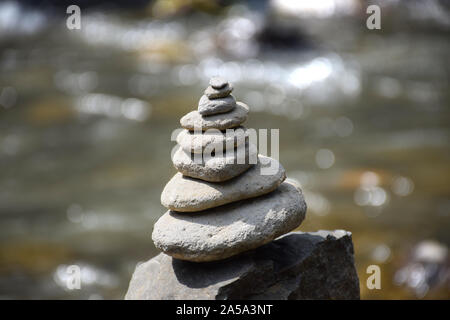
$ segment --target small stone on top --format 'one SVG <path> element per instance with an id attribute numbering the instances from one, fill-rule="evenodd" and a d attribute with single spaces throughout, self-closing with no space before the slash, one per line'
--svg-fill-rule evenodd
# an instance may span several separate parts
<path id="1" fill-rule="evenodd" d="M 227 83 L 224 87 L 220 89 L 216 89 L 211 86 L 208 86 L 204 92 L 205 95 L 210 99 L 214 99 L 226 97 L 231 94 L 231 93 L 233 90 L 233 88 L 231 84 Z"/>
<path id="2" fill-rule="evenodd" d="M 228 81 L 220 77 L 212 77 L 210 80 L 209 84 L 215 89 L 220 89 L 224 87 L 228 84 Z"/>

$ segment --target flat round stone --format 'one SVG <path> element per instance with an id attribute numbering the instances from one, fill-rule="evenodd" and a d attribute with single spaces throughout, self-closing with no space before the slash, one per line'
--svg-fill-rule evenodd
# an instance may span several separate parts
<path id="1" fill-rule="evenodd" d="M 277 160 L 260 155 L 257 157 L 261 160 L 257 164 L 237 177 L 219 184 L 190 178 L 178 173 L 167 183 L 161 195 L 161 201 L 162 205 L 173 211 L 184 212 L 194 212 L 212 208 L 233 202 L 256 197 L 270 192 L 276 189 L 286 178 L 285 170 Z M 262 167 L 272 167 L 277 169 L 273 174 L 263 175 Z"/>
<path id="2" fill-rule="evenodd" d="M 304 219 L 306 211 L 306 205 L 301 191 L 298 186 L 286 181 L 281 184 L 275 191 L 262 196 L 233 203 L 195 213 L 177 213 L 173 211 L 167 211 L 156 223 L 153 230 L 152 237 L 156 247 L 174 258 L 198 262 L 220 260 L 233 256 L 245 251 L 259 247 L 286 233 L 298 227 Z"/>
<path id="3" fill-rule="evenodd" d="M 179 133 L 176 139 L 177 143 L 181 146 L 184 151 L 188 153 L 202 153 L 206 150 L 210 150 L 220 148 L 224 148 L 221 150 L 226 150 L 225 148 L 229 145 L 235 147 L 240 145 L 247 141 L 248 136 L 246 127 L 239 127 L 228 129 L 224 132 L 216 129 L 211 129 L 204 131 L 199 131 L 202 133 L 195 133 L 195 131 L 183 130 Z"/>
<path id="4" fill-rule="evenodd" d="M 233 90 L 233 89 L 232 85 L 228 83 L 223 88 L 217 89 L 213 88 L 212 86 L 208 86 L 205 90 L 204 93 L 208 98 L 212 99 L 224 97 L 230 95 Z"/>
<path id="5" fill-rule="evenodd" d="M 239 146 L 232 152 L 228 153 L 224 149 L 222 156 L 217 154 L 210 156 L 203 154 L 194 154 L 185 152 L 179 145 L 172 158 L 173 165 L 179 172 L 186 176 L 212 182 L 222 182 L 233 178 L 241 174 L 247 170 L 253 165 L 257 163 L 257 148 L 252 144 L 247 143 Z"/>
<path id="6" fill-rule="evenodd" d="M 212 77 L 209 82 L 210 86 L 215 89 L 220 89 L 224 87 L 228 84 L 228 81 L 220 77 Z"/>
<path id="7" fill-rule="evenodd" d="M 223 130 L 239 126 L 247 120 L 249 109 L 247 105 L 241 102 L 237 102 L 235 108 L 229 112 L 215 115 L 207 116 L 203 116 L 196 110 L 190 112 L 181 118 L 180 121 L 181 126 L 186 129 L 192 131 L 196 128 L 205 131 L 209 129 L 214 129 Z"/>
<path id="8" fill-rule="evenodd" d="M 235 108 L 236 104 L 236 100 L 232 95 L 222 98 L 213 99 L 209 99 L 205 94 L 199 100 L 198 108 L 198 112 L 203 116 L 225 113 L 230 111 Z"/>

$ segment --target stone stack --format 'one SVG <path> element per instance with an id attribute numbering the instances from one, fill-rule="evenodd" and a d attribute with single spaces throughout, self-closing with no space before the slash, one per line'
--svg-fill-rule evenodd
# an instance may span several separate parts
<path id="1" fill-rule="evenodd" d="M 178 172 L 166 185 L 161 196 L 161 203 L 169 209 L 155 224 L 152 236 L 155 245 L 166 254 L 178 259 L 199 262 L 221 260 L 261 246 L 298 227 L 305 217 L 306 205 L 300 188 L 292 182 L 285 181 L 286 177 L 284 168 L 274 159 L 258 154 L 256 146 L 251 143 L 246 128 L 241 125 L 246 121 L 249 110 L 248 106 L 238 101 L 231 94 L 233 86 L 225 80 L 217 77 L 210 80 L 210 85 L 205 91 L 198 104 L 198 110 L 193 111 L 181 118 L 180 123 L 184 129 L 177 137 L 177 147 L 172 156 L 173 163 Z M 263 174 L 263 168 L 278 168 L 269 174 Z"/>

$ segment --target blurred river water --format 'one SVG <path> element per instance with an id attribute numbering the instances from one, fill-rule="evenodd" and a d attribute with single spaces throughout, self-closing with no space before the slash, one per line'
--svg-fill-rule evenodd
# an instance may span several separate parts
<path id="1" fill-rule="evenodd" d="M 64 7 L 56 17 L 54 11 L 10 1 L 0 2 L 0 299 L 122 299 L 136 264 L 158 254 L 150 238 L 153 224 L 165 211 L 158 200 L 163 187 L 175 172 L 170 160 L 171 132 L 179 126 L 179 118 L 195 107 L 210 77 L 219 74 L 233 82 L 235 96 L 250 106 L 249 128 L 280 128 L 280 159 L 289 177 L 300 181 L 308 204 L 307 218 L 299 230 L 342 229 L 352 231 L 362 298 L 381 299 L 450 298 L 450 182 L 449 9 L 442 1 L 381 1 L 382 30 L 367 30 L 364 0 L 301 2 L 276 0 L 240 2 L 198 1 L 179 7 L 180 1 L 156 1 L 133 9 L 92 7 L 82 11 L 82 30 L 67 30 Z M 68 290 L 66 267 L 75 264 L 82 268 L 81 290 Z M 368 265 L 380 265 L 382 283 L 381 290 L 369 290 L 366 285 Z"/>

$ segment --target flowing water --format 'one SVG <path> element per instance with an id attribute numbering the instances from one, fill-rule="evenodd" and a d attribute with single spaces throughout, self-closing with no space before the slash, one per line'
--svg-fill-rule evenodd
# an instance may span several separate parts
<path id="1" fill-rule="evenodd" d="M 195 108 L 210 76 L 221 74 L 235 84 L 235 97 L 251 106 L 247 128 L 280 128 L 280 160 L 290 177 L 301 182 L 308 205 L 307 217 L 299 230 L 344 229 L 353 232 L 355 256 L 363 298 L 450 298 L 450 274 L 448 251 L 450 240 L 450 182 L 449 35 L 449 11 L 437 1 L 422 7 L 416 3 L 383 8 L 382 30 L 370 30 L 365 27 L 366 16 L 356 7 L 291 8 L 289 16 L 282 12 L 285 1 L 274 1 L 255 8 L 240 4 L 227 7 L 214 7 L 185 14 L 169 15 L 163 6 L 150 15 L 148 10 L 82 10 L 82 30 L 67 30 L 63 17 L 52 18 L 43 8 L 23 7 L 14 2 L 0 2 L 0 298 L 122 299 L 136 264 L 158 254 L 150 238 L 153 224 L 165 210 L 159 203 L 160 192 L 175 172 L 170 161 L 171 135 L 182 115 Z M 66 267 L 74 264 L 82 268 L 81 290 L 68 290 Z M 368 265 L 380 265 L 382 290 L 367 290 Z M 356 6 L 359 1 L 345 1 Z"/>

